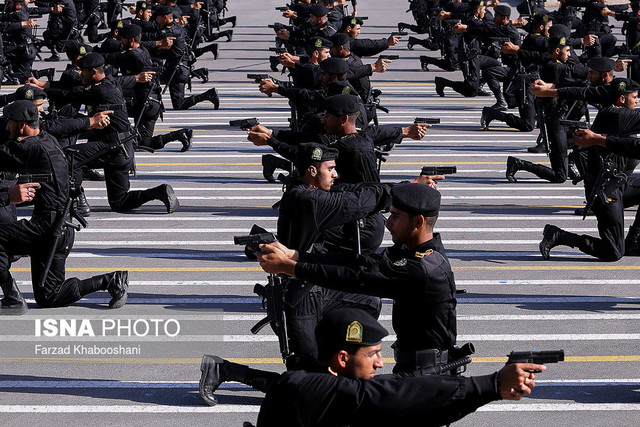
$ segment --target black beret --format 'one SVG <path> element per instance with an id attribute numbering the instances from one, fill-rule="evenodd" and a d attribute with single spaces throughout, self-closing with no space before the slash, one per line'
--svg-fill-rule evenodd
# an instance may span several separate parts
<path id="1" fill-rule="evenodd" d="M 137 1 L 136 4 L 136 11 L 149 9 L 151 5 L 148 2 L 144 1 Z"/>
<path id="2" fill-rule="evenodd" d="M 624 78 L 614 78 L 611 83 L 611 87 L 615 96 L 619 96 L 628 93 L 636 92 L 640 89 L 640 85 L 630 79 Z"/>
<path id="3" fill-rule="evenodd" d="M 348 26 L 354 27 L 356 25 L 364 25 L 364 21 L 361 19 L 357 17 L 350 16 L 346 16 L 345 18 L 344 16 L 342 23 L 342 27 L 345 28 Z"/>
<path id="4" fill-rule="evenodd" d="M 324 48 L 329 48 L 333 47 L 333 43 L 329 40 L 321 37 L 314 37 L 310 39 L 309 47 L 311 51 L 312 50 Z"/>
<path id="5" fill-rule="evenodd" d="M 84 69 L 97 68 L 102 67 L 106 64 L 104 58 L 101 54 L 92 52 L 87 54 L 80 58 L 77 62 L 78 67 Z"/>
<path id="6" fill-rule="evenodd" d="M 552 48 L 567 46 L 567 39 L 564 35 L 559 37 L 550 37 L 548 43 L 549 47 Z"/>
<path id="7" fill-rule="evenodd" d="M 554 21 L 550 15 L 542 14 L 535 14 L 533 17 L 532 21 L 533 27 L 537 27 L 541 25 L 545 25 L 549 22 L 550 22 Z"/>
<path id="8" fill-rule="evenodd" d="M 549 30 L 549 37 L 569 37 L 570 33 L 570 29 L 566 26 L 562 24 L 554 24 Z"/>
<path id="9" fill-rule="evenodd" d="M 321 144 L 313 143 L 303 143 L 298 145 L 296 153 L 295 165 L 297 170 L 300 175 L 304 175 L 306 170 L 312 162 L 322 162 L 335 160 L 338 156 L 338 150 Z"/>
<path id="10" fill-rule="evenodd" d="M 392 202 L 392 206 L 397 209 L 408 213 L 412 215 L 422 215 L 426 217 L 433 217 L 439 214 L 441 196 L 439 192 L 427 185 L 416 183 L 404 183 L 393 186 L 391 190 Z"/>
<path id="11" fill-rule="evenodd" d="M 13 121 L 24 122 L 32 122 L 38 119 L 39 115 L 38 108 L 32 101 L 24 100 L 17 100 L 3 108 L 3 115 L 8 119 Z"/>
<path id="12" fill-rule="evenodd" d="M 494 7 L 494 11 L 496 15 L 507 16 L 505 17 L 510 17 L 511 13 L 511 10 L 509 6 L 503 5 L 499 5 Z"/>
<path id="13" fill-rule="evenodd" d="M 326 98 L 325 103 L 325 109 L 327 113 L 337 116 L 348 115 L 352 115 L 357 114 L 360 110 L 357 96 L 349 94 L 340 94 Z"/>
<path id="14" fill-rule="evenodd" d="M 119 32 L 120 37 L 122 38 L 129 39 L 134 38 L 142 33 L 142 31 L 141 27 L 135 24 L 132 24 L 125 27 L 121 30 Z"/>
<path id="15" fill-rule="evenodd" d="M 469 3 L 470 8 L 472 9 L 476 9 L 481 7 L 486 6 L 486 4 L 484 0 L 471 0 Z"/>
<path id="16" fill-rule="evenodd" d="M 363 310 L 352 308 L 342 308 L 328 313 L 319 321 L 316 327 L 315 333 L 319 349 L 323 353 L 327 353 L 331 351 L 337 351 L 347 346 L 371 346 L 380 344 L 383 338 L 389 334 L 387 330 L 380 325 L 375 318 Z"/>
<path id="17" fill-rule="evenodd" d="M 64 48 L 67 55 L 71 60 L 75 60 L 78 56 L 82 56 L 92 51 L 92 47 L 88 45 L 83 44 L 75 42 L 65 44 Z"/>
<path id="18" fill-rule="evenodd" d="M 173 13 L 173 9 L 169 6 L 165 5 L 158 5 L 158 6 L 154 8 L 154 14 L 157 16 L 163 16 L 168 15 Z"/>
<path id="19" fill-rule="evenodd" d="M 46 99 L 47 95 L 45 91 L 37 87 L 25 85 L 25 86 L 18 88 L 15 93 L 15 100 L 28 100 L 32 101 L 38 99 Z"/>
<path id="20" fill-rule="evenodd" d="M 110 23 L 109 25 L 111 30 L 121 30 L 125 27 L 129 25 L 131 25 L 131 19 L 127 18 L 125 19 L 115 20 Z"/>
<path id="21" fill-rule="evenodd" d="M 596 71 L 601 72 L 608 72 L 613 71 L 616 65 L 616 61 L 606 57 L 593 57 L 595 58 L 590 58 L 587 62 L 588 67 Z"/>
<path id="22" fill-rule="evenodd" d="M 309 13 L 317 17 L 322 17 L 326 16 L 329 12 L 329 11 L 324 5 L 318 4 L 313 4 L 309 9 Z"/>
<path id="23" fill-rule="evenodd" d="M 330 39 L 333 44 L 334 47 L 342 46 L 346 49 L 348 50 L 350 48 L 350 44 L 351 38 L 348 34 L 344 33 L 336 33 Z"/>
<path id="24" fill-rule="evenodd" d="M 331 96 L 341 94 L 348 94 L 357 95 L 357 92 L 353 88 L 348 81 L 344 80 L 345 81 L 334 81 L 329 84 L 327 88 L 327 96 Z"/>
<path id="25" fill-rule="evenodd" d="M 335 74 L 339 76 L 346 74 L 349 70 L 349 66 L 344 59 L 336 58 L 331 57 L 333 58 L 328 58 L 324 60 L 320 63 L 320 69 L 325 72 L 331 74 Z"/>

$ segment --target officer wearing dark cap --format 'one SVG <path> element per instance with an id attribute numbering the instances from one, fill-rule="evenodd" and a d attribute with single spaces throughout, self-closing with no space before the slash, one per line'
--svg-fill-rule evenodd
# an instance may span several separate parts
<path id="1" fill-rule="evenodd" d="M 578 248 L 582 252 L 604 261 L 617 261 L 625 255 L 640 256 L 640 214 L 637 214 L 625 240 L 624 210 L 625 206 L 634 206 L 640 202 L 640 178 L 632 175 L 640 158 L 636 134 L 640 125 L 640 115 L 635 109 L 638 99 L 639 85 L 629 79 L 617 78 L 610 83 L 613 105 L 601 110 L 596 117 L 590 129 L 575 130 L 574 142 L 580 146 L 587 147 L 587 160 L 584 174 L 585 198 L 590 201 L 597 191 L 602 191 L 607 200 L 603 201 L 599 195 L 593 199 L 592 210 L 597 219 L 599 236 L 578 235 L 549 224 L 545 226 L 539 248 L 544 259 L 549 259 L 551 249 L 559 245 L 564 245 Z M 611 162 L 607 168 L 614 171 L 605 177 L 607 184 L 598 183 L 598 177 L 603 173 L 606 161 Z"/>
<path id="2" fill-rule="evenodd" d="M 336 29 L 332 26 L 328 24 L 328 19 L 327 15 L 329 11 L 323 4 L 314 4 L 309 9 L 309 19 L 297 28 L 292 28 L 290 32 L 288 29 L 279 29 L 276 34 L 278 38 L 286 41 L 286 44 L 292 47 L 297 51 L 303 50 L 308 40 L 314 37 L 322 37 L 328 39 L 336 33 Z"/>
<path id="3" fill-rule="evenodd" d="M 421 376 L 425 368 L 448 362 L 448 352 L 456 343 L 456 301 L 453 274 L 438 234 L 432 233 L 440 208 L 440 193 L 429 186 L 417 183 L 397 184 L 391 189 L 392 203 L 386 224 L 395 245 L 381 252 L 353 257 L 343 255 L 341 265 L 335 265 L 330 254 L 309 256 L 302 252 L 280 251 L 267 244 L 258 255 L 262 268 L 269 273 L 281 273 L 325 287 L 348 292 L 357 292 L 394 299 L 393 312 L 393 323 L 397 338 L 394 346 L 396 363 L 394 373 Z"/>
<path id="4" fill-rule="evenodd" d="M 10 133 L 10 138 L 0 150 L 0 163 L 4 169 L 24 174 L 28 180 L 38 182 L 40 186 L 36 193 L 30 192 L 32 198 L 27 201 L 34 204 L 31 219 L 4 224 L 0 228 L 0 287 L 4 295 L 0 314 L 20 314 L 28 308 L 9 271 L 11 256 L 16 255 L 30 255 L 34 297 L 39 307 L 58 307 L 68 305 L 97 290 L 107 290 L 112 298 L 109 304 L 110 308 L 120 308 L 125 304 L 127 297 L 128 275 L 126 271 L 119 271 L 82 280 L 75 278 L 65 279 L 65 262 L 74 242 L 74 229 L 70 227 L 60 230 L 53 229 L 61 219 L 69 221 L 68 201 L 69 197 L 69 175 L 67 162 L 54 137 L 39 128 L 39 108 L 30 100 L 20 100 L 4 107 L 3 114 L 8 123 L 6 127 Z M 44 268 L 53 251 L 53 260 L 48 271 Z M 58 242 L 53 240 L 56 232 L 63 233 Z M 28 177 L 32 174 L 37 180 Z"/>
<path id="5" fill-rule="evenodd" d="M 216 110 L 220 108 L 220 101 L 216 89 L 212 88 L 202 93 L 185 97 L 185 89 L 190 77 L 189 72 L 190 68 L 187 63 L 188 55 L 184 55 L 187 49 L 187 34 L 185 29 L 173 19 L 171 8 L 165 5 L 161 5 L 154 9 L 155 20 L 151 31 L 144 34 L 147 39 L 158 43 L 162 40 L 168 39 L 170 48 L 166 49 L 158 49 L 152 53 L 153 58 L 164 62 L 164 70 L 159 80 L 168 84 L 172 106 L 174 110 L 186 110 L 203 101 L 210 101 Z M 204 47 L 197 47 L 192 53 L 197 57 L 207 52 L 212 52 L 213 56 L 217 59 L 217 43 L 212 43 Z"/>
<path id="6" fill-rule="evenodd" d="M 495 17 L 490 21 L 485 18 L 486 6 L 481 2 L 472 6 L 470 17 L 462 24 L 456 24 L 453 29 L 455 33 L 462 34 L 468 49 L 459 53 L 458 61 L 464 77 L 463 81 L 452 81 L 439 76 L 434 79 L 436 93 L 440 96 L 445 96 L 444 88 L 449 87 L 466 97 L 476 97 L 479 93 L 481 80 L 485 82 L 495 97 L 497 102 L 491 107 L 497 110 L 504 111 L 508 109 L 508 105 L 502 93 L 500 82 L 505 81 L 507 76 L 507 70 L 497 58 L 500 47 L 494 38 L 508 38 L 512 44 L 520 46 L 520 36 L 517 29 L 509 20 L 510 7 L 501 5 L 495 7 Z M 434 63 L 427 57 L 420 57 L 423 63 Z M 489 49 L 483 50 L 483 44 L 489 45 Z"/>
<path id="7" fill-rule="evenodd" d="M 399 42 L 402 36 L 398 35 L 391 35 L 387 38 L 375 39 L 360 38 L 360 31 L 364 21 L 362 19 L 352 16 L 344 17 L 339 32 L 342 33 L 346 33 L 351 38 L 350 43 L 350 49 L 353 54 L 359 57 L 372 56 L 376 55 L 393 46 L 396 46 Z"/>
<path id="8" fill-rule="evenodd" d="M 152 17 L 152 4 L 148 2 L 143 0 L 144 1 L 137 1 L 135 7 L 135 16 L 131 22 L 139 26 L 143 29 L 143 32 L 150 31 L 152 26 L 151 15 Z"/>
<path id="9" fill-rule="evenodd" d="M 93 168 L 103 168 L 105 172 L 108 199 L 110 207 L 117 212 L 127 212 L 153 200 L 160 200 L 165 206 L 168 213 L 172 213 L 180 206 L 171 186 L 165 184 L 143 191 L 130 191 L 129 172 L 135 163 L 133 142 L 134 136 L 127 114 L 126 104 L 121 91 L 112 76 L 107 76 L 104 69 L 105 59 L 100 53 L 91 52 L 80 58 L 78 64 L 86 87 L 83 91 L 71 90 L 64 96 L 65 102 L 85 104 L 89 115 L 102 111 L 113 111 L 110 115 L 110 126 L 93 131 L 87 143 L 77 145 L 79 152 L 76 164 L 76 182 L 79 188 L 82 182 L 81 165 Z"/>
<path id="10" fill-rule="evenodd" d="M 257 370 L 209 355 L 203 357 L 201 365 L 200 395 L 210 407 L 218 403 L 213 392 L 229 373 L 251 377 L 253 382 L 261 382 L 263 388 L 268 390 L 258 416 L 257 426 L 311 426 L 364 425 L 376 426 L 407 425 L 445 425 L 458 420 L 485 404 L 498 399 L 519 400 L 535 386 L 535 375 L 530 372 L 547 369 L 544 365 L 528 364 L 511 364 L 490 375 L 467 377 L 432 375 L 415 378 L 407 378 L 400 375 L 388 375 L 374 376 L 377 369 L 383 367 L 380 342 L 389 333 L 367 314 L 357 310 L 341 309 L 329 314 L 321 321 L 316 330 L 319 343 L 323 343 L 322 353 L 327 357 L 314 363 L 310 360 L 304 370 L 288 371 L 281 375 L 271 372 Z"/>
<path id="11" fill-rule="evenodd" d="M 516 182 L 515 173 L 521 170 L 525 170 L 541 178 L 553 183 L 563 183 L 569 178 L 577 178 L 577 171 L 569 164 L 567 134 L 565 127 L 560 125 L 558 121 L 562 119 L 573 120 L 579 120 L 586 112 L 587 105 L 582 99 L 569 103 L 563 100 L 544 98 L 541 103 L 547 132 L 541 135 L 538 146 L 530 148 L 529 152 L 545 152 L 548 146 L 551 167 L 532 163 L 515 157 L 508 157 L 507 162 L 506 178 L 510 182 Z M 540 71 L 540 79 L 547 83 L 553 83 L 556 87 L 571 86 L 580 86 L 589 74 L 589 69 L 586 65 L 570 63 L 571 47 L 566 33 L 563 29 L 562 32 L 552 34 L 549 39 L 549 59 L 542 67 Z M 559 26 L 553 25 L 551 30 Z M 545 144 L 545 138 L 549 139 Z"/>
<path id="12" fill-rule="evenodd" d="M 47 28 L 42 34 L 45 45 L 51 50 L 52 55 L 44 60 L 48 61 L 59 61 L 60 59 L 58 52 L 63 49 L 62 41 L 68 38 L 78 21 L 77 13 L 75 5 L 72 0 L 55 0 L 50 8 L 56 12 L 50 13 L 47 24 Z M 90 40 L 92 43 L 96 40 Z"/>

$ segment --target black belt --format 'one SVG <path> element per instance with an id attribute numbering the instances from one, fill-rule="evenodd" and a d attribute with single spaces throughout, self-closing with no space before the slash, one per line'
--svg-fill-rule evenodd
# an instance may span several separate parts
<path id="1" fill-rule="evenodd" d="M 396 348 L 394 343 L 394 358 L 397 364 L 403 364 L 418 367 L 427 367 L 436 366 L 439 364 L 444 364 L 448 362 L 448 350 L 428 349 L 409 351 L 403 351 Z"/>

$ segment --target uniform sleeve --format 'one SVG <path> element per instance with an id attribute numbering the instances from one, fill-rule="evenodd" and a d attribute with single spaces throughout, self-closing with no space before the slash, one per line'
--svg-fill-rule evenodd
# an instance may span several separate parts
<path id="1" fill-rule="evenodd" d="M 612 152 L 619 155 L 636 159 L 640 159 L 640 139 L 632 137 L 626 137 L 606 136 L 606 147 Z"/>
<path id="2" fill-rule="evenodd" d="M 388 40 L 385 38 L 373 40 L 374 39 L 366 39 L 358 38 L 351 40 L 351 52 L 359 57 L 363 57 L 376 55 L 388 49 Z"/>
<path id="3" fill-rule="evenodd" d="M 300 259 L 295 268 L 295 277 L 328 288 L 342 291 L 396 299 L 402 297 L 407 297 L 424 291 L 425 281 L 428 277 L 420 264 L 413 262 L 408 262 L 403 265 L 397 266 L 379 254 L 374 254 L 366 256 L 360 255 L 357 260 L 361 264 L 337 265 L 323 264 L 321 259 L 315 259 L 313 263 L 304 262 L 309 259 L 306 254 L 301 254 Z"/>

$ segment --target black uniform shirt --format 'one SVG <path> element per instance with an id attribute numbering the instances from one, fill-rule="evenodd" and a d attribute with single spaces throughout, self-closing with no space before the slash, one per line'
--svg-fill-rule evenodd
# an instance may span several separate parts
<path id="1" fill-rule="evenodd" d="M 331 254 L 301 254 L 295 269 L 295 278 L 310 281 L 324 287 L 348 292 L 359 293 L 394 299 L 392 318 L 397 337 L 397 343 L 399 351 L 409 351 L 427 349 L 448 350 L 456 343 L 456 293 L 453 275 L 438 234 L 434 234 L 434 238 L 409 251 L 397 244 L 379 254 L 370 254 L 351 257 L 341 254 L 339 258 Z"/>

